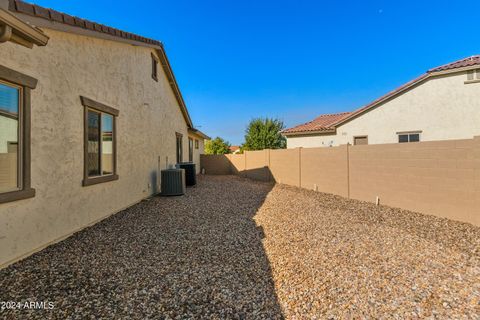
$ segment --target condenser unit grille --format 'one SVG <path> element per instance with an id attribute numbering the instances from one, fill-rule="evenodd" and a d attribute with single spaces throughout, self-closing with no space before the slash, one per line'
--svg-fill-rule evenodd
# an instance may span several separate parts
<path id="1" fill-rule="evenodd" d="M 167 169 L 161 171 L 161 196 L 172 196 L 183 195 L 185 192 L 185 169 Z"/>

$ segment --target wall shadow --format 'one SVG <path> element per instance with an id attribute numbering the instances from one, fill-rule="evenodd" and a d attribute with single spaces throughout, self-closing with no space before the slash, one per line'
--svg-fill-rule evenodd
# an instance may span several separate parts
<path id="1" fill-rule="evenodd" d="M 41 318 L 90 317 L 94 316 L 140 318 L 247 318 L 284 319 L 275 290 L 270 263 L 262 242 L 265 235 L 253 219 L 274 184 L 255 182 L 233 176 L 199 176 L 197 187 L 188 188 L 184 197 L 152 197 L 109 218 L 0 271 L 0 297 L 2 301 L 22 301 L 29 300 L 54 302 L 54 310 L 25 310 L 13 309 L 1 311 L 5 317 Z"/>
<path id="2" fill-rule="evenodd" d="M 238 175 L 242 177 L 257 181 L 266 182 L 276 182 L 272 173 L 269 167 L 268 166 L 264 166 L 264 167 L 255 168 L 251 169 L 238 171 L 239 170 L 234 170 L 233 174 Z"/>

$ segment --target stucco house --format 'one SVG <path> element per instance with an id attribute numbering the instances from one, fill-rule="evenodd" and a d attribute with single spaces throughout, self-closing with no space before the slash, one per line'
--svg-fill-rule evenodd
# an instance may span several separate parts
<path id="1" fill-rule="evenodd" d="M 19 1 L 0 0 L 0 267 L 13 262 L 160 191 L 160 170 L 175 163 L 189 160 L 195 162 L 200 171 L 200 155 L 203 151 L 203 140 L 208 137 L 194 127 L 163 46 L 160 42 L 53 10 Z"/>
<path id="2" fill-rule="evenodd" d="M 229 147 L 230 153 L 235 154 L 241 153 L 240 152 L 241 150 L 240 146 L 234 145 L 236 146 L 231 146 Z"/>
<path id="3" fill-rule="evenodd" d="M 426 73 L 367 105 L 352 112 L 322 115 L 309 122 L 287 129 L 282 132 L 287 137 L 287 148 L 336 146 L 344 144 L 378 144 L 459 139 L 470 139 L 480 134 L 480 56 L 476 55 L 428 70 Z"/>

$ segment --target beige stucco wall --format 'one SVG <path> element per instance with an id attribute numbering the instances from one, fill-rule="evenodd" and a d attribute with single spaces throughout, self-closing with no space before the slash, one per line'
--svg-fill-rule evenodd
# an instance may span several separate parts
<path id="1" fill-rule="evenodd" d="M 336 135 L 313 135 L 309 136 L 287 136 L 287 148 L 290 149 L 302 147 L 306 148 L 327 147 L 334 146 L 338 146 L 338 140 Z"/>
<path id="2" fill-rule="evenodd" d="M 207 174 L 236 174 L 249 178 L 262 181 L 273 181 L 312 190 L 334 194 L 349 198 L 372 202 L 379 200 L 382 204 L 470 223 L 480 226 L 480 136 L 472 139 L 425 142 L 416 143 L 364 145 L 357 146 L 345 145 L 328 148 L 304 148 L 276 150 L 248 151 L 241 155 L 202 155 L 202 166 L 207 167 Z"/>
<path id="3" fill-rule="evenodd" d="M 0 64 L 38 79 L 38 86 L 32 93 L 32 127 L 31 131 L 32 187 L 36 189 L 36 196 L 30 199 L 0 204 L 0 265 L 16 259 L 122 209 L 158 191 L 159 180 L 156 169 L 166 167 L 166 156 L 172 165 L 175 160 L 175 131 L 184 135 L 184 155 L 188 155 L 187 126 L 173 93 L 160 67 L 158 83 L 151 78 L 151 57 L 152 49 L 45 29 L 50 39 L 47 46 L 30 49 L 9 43 L 0 44 Z M 117 120 L 117 161 L 119 180 L 86 187 L 82 187 L 83 169 L 83 107 L 80 102 L 80 94 L 115 108 L 121 112 Z"/>
<path id="4" fill-rule="evenodd" d="M 193 161 L 196 165 L 196 172 L 198 175 L 201 171 L 200 162 L 200 156 L 205 153 L 204 152 L 204 139 L 195 134 L 189 133 L 189 137 L 193 139 Z M 195 140 L 199 140 L 199 147 L 197 150 L 195 147 Z M 187 153 L 184 154 L 184 161 L 188 161 L 188 151 L 187 149 Z M 188 139 L 186 142 L 188 148 Z"/>
<path id="5" fill-rule="evenodd" d="M 480 83 L 464 84 L 467 77 L 466 72 L 462 72 L 451 75 L 433 78 L 355 119 L 338 127 L 336 135 L 318 136 L 288 137 L 287 142 L 288 148 L 303 147 L 319 147 L 327 145 L 332 140 L 334 146 L 353 142 L 353 137 L 368 135 L 368 144 L 398 143 L 397 132 L 422 130 L 421 141 L 429 141 L 463 139 L 471 139 L 475 136 L 480 134 Z"/>

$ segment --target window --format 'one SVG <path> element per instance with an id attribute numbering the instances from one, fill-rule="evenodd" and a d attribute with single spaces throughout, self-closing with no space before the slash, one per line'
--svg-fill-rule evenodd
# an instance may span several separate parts
<path id="1" fill-rule="evenodd" d="M 156 81 L 158 81 L 158 60 L 156 56 L 152 54 L 151 53 L 152 63 L 152 78 Z"/>
<path id="2" fill-rule="evenodd" d="M 400 143 L 419 142 L 420 140 L 420 133 L 422 132 L 405 132 L 403 133 L 397 133 L 398 135 L 398 142 Z"/>
<path id="3" fill-rule="evenodd" d="M 179 133 L 176 133 L 176 159 L 177 163 L 179 163 L 183 162 L 183 135 Z"/>
<path id="4" fill-rule="evenodd" d="M 189 162 L 193 162 L 193 139 L 189 137 L 188 139 L 189 145 Z"/>
<path id="5" fill-rule="evenodd" d="M 480 79 L 480 69 L 475 69 L 477 70 L 471 70 L 467 71 L 467 79 L 466 83 L 471 82 L 478 82 Z"/>
<path id="6" fill-rule="evenodd" d="M 30 173 L 30 91 L 36 87 L 37 80 L 28 76 L 7 68 L 0 65 L 0 179 L 0 203 L 35 197 L 35 190 L 31 188 Z"/>
<path id="7" fill-rule="evenodd" d="M 199 149 L 199 140 L 197 139 L 195 139 L 195 149 Z"/>
<path id="8" fill-rule="evenodd" d="M 112 108 L 92 100 L 85 97 L 80 97 L 84 108 L 85 118 L 84 123 L 84 176 L 83 185 L 85 186 L 119 179 L 116 173 L 116 118 L 119 114 L 118 110 Z"/>
<path id="9" fill-rule="evenodd" d="M 470 81 L 474 80 L 474 70 L 469 70 L 467 73 L 467 81 Z"/>
<path id="10" fill-rule="evenodd" d="M 368 145 L 368 136 L 357 136 L 359 137 L 354 137 L 354 145 Z"/>

